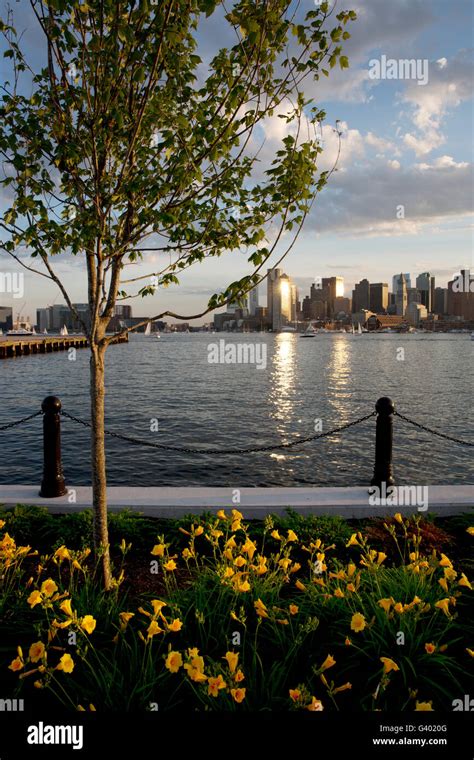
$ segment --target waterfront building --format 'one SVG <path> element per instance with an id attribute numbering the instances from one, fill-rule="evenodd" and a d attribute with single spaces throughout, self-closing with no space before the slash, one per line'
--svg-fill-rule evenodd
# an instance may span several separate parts
<path id="1" fill-rule="evenodd" d="M 5 332 L 12 329 L 13 323 L 13 313 L 11 307 L 4 307 L 0 306 L 0 328 Z"/>
<path id="2" fill-rule="evenodd" d="M 436 287 L 434 293 L 434 302 L 432 311 L 436 314 L 441 315 L 445 315 L 449 312 L 447 310 L 448 300 L 447 296 L 448 292 L 448 288 Z"/>
<path id="3" fill-rule="evenodd" d="M 405 276 L 402 272 L 398 277 L 397 286 L 397 291 L 396 289 L 395 294 L 396 316 L 404 316 L 406 311 L 407 305 L 407 286 Z"/>
<path id="4" fill-rule="evenodd" d="M 399 282 L 401 275 L 397 274 L 392 277 L 392 293 L 395 295 L 398 289 Z M 404 276 L 407 289 L 410 289 L 412 286 L 411 281 L 411 277 L 410 273 L 404 273 L 403 276 Z"/>
<path id="5" fill-rule="evenodd" d="M 132 318 L 132 305 L 119 304 L 115 306 L 114 315 L 118 317 L 123 320 L 130 319 Z"/>
<path id="6" fill-rule="evenodd" d="M 254 317 L 259 306 L 259 297 L 258 284 L 247 294 L 247 299 L 249 317 L 250 316 Z"/>
<path id="7" fill-rule="evenodd" d="M 409 323 L 415 327 L 417 327 L 420 325 L 421 319 L 426 319 L 428 315 L 428 311 L 425 305 L 415 302 L 411 302 L 413 303 L 408 304 L 406 311 L 406 316 Z"/>
<path id="8" fill-rule="evenodd" d="M 352 292 L 352 308 L 353 312 L 358 312 L 364 309 L 370 309 L 370 284 L 367 279 L 363 279 L 358 283 L 356 284 Z"/>
<path id="9" fill-rule="evenodd" d="M 448 282 L 447 295 L 447 311 L 449 315 L 463 318 L 464 320 L 469 321 L 474 320 L 474 293 L 470 289 L 474 284 L 471 280 L 471 275 L 469 270 L 461 270 L 460 274 L 452 280 Z"/>
<path id="10" fill-rule="evenodd" d="M 435 278 L 431 276 L 429 272 L 425 272 L 417 276 L 416 281 L 416 289 L 420 292 L 421 302 L 426 307 L 428 312 L 432 311 L 434 295 Z"/>
<path id="11" fill-rule="evenodd" d="M 291 279 L 278 268 L 268 269 L 267 286 L 267 300 L 268 320 L 273 331 L 279 331 L 290 322 L 296 320 L 296 309 L 297 291 Z"/>
<path id="12" fill-rule="evenodd" d="M 363 308 L 370 308 L 370 310 L 376 313 L 386 313 L 389 301 L 388 294 L 388 283 L 370 283 L 369 302 L 369 306 Z"/>

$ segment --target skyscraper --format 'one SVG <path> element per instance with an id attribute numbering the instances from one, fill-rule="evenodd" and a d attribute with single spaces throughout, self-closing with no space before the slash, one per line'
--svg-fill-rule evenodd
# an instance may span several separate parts
<path id="1" fill-rule="evenodd" d="M 401 275 L 397 274 L 393 276 L 392 281 L 392 294 L 396 294 L 398 287 L 398 282 Z M 405 280 L 407 289 L 409 289 L 412 287 L 411 282 L 411 275 L 408 273 L 404 273 Z"/>
<path id="2" fill-rule="evenodd" d="M 356 283 L 352 293 L 352 312 L 356 313 L 364 309 L 367 310 L 370 308 L 370 284 L 367 279 L 363 279 L 358 283 Z"/>
<path id="3" fill-rule="evenodd" d="M 362 308 L 367 308 L 376 313 L 385 313 L 388 307 L 388 283 L 372 283 L 370 286 L 370 295 L 369 306 Z"/>
<path id="4" fill-rule="evenodd" d="M 407 285 L 405 276 L 402 272 L 398 277 L 397 284 L 397 289 L 395 293 L 396 314 L 399 316 L 405 316 L 407 305 Z"/>
<path id="5" fill-rule="evenodd" d="M 296 308 L 297 292 L 295 287 L 291 280 L 286 274 L 282 274 L 280 269 L 268 269 L 267 286 L 267 298 L 268 318 L 274 331 L 280 330 L 291 321 L 296 318 Z"/>
<path id="6" fill-rule="evenodd" d="M 257 309 L 259 305 L 259 301 L 258 284 L 247 294 L 248 311 L 250 316 L 255 316 Z"/>
<path id="7" fill-rule="evenodd" d="M 416 277 L 416 287 L 420 292 L 421 298 L 421 302 L 427 309 L 430 313 L 433 309 L 434 288 L 435 282 L 435 278 L 431 276 L 429 272 L 425 272 Z"/>

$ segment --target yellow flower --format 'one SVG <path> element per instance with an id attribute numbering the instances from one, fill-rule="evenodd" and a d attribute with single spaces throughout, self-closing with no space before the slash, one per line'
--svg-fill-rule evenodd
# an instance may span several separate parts
<path id="1" fill-rule="evenodd" d="M 399 671 L 399 667 L 392 659 L 385 657 L 381 657 L 380 660 L 383 664 L 384 669 L 384 673 L 388 673 L 393 670 L 394 671 Z"/>
<path id="2" fill-rule="evenodd" d="M 172 623 L 168 624 L 168 630 L 172 632 L 176 632 L 180 631 L 183 626 L 183 623 L 177 618 L 172 621 Z"/>
<path id="3" fill-rule="evenodd" d="M 223 678 L 221 674 L 216 677 L 210 677 L 208 680 L 208 693 L 210 696 L 217 697 L 220 690 L 226 688 L 227 685 Z"/>
<path id="4" fill-rule="evenodd" d="M 59 605 L 59 609 L 64 612 L 70 617 L 73 617 L 73 612 L 71 606 L 71 601 L 70 599 L 66 599 Z"/>
<path id="5" fill-rule="evenodd" d="M 203 526 L 200 525 L 193 531 L 195 536 L 199 536 L 203 534 L 204 533 L 204 529 Z"/>
<path id="6" fill-rule="evenodd" d="M 245 677 L 242 671 L 242 670 L 239 669 L 236 673 L 234 677 L 234 681 L 237 683 L 239 683 L 245 679 Z"/>
<path id="7" fill-rule="evenodd" d="M 393 598 L 383 598 L 377 601 L 378 604 L 387 614 L 390 610 L 390 608 L 393 602 Z"/>
<path id="8" fill-rule="evenodd" d="M 380 552 L 379 551 L 377 559 L 377 563 L 378 565 L 382 564 L 387 557 L 386 553 Z"/>
<path id="9" fill-rule="evenodd" d="M 241 551 L 247 554 L 248 554 L 249 559 L 252 560 L 257 547 L 256 546 L 254 542 L 247 538 L 247 539 L 243 545 Z"/>
<path id="10" fill-rule="evenodd" d="M 164 632 L 163 630 L 155 620 L 152 620 L 147 630 L 147 638 L 149 639 L 159 633 Z"/>
<path id="11" fill-rule="evenodd" d="M 166 668 L 172 673 L 177 673 L 183 664 L 183 661 L 181 653 L 174 651 L 170 651 L 167 656 L 165 663 Z"/>
<path id="12" fill-rule="evenodd" d="M 334 597 L 343 598 L 345 596 L 343 591 L 338 587 L 337 587 L 334 592 Z"/>
<path id="13" fill-rule="evenodd" d="M 466 532 L 471 535 L 474 536 L 474 527 L 472 526 L 471 526 L 466 529 Z"/>
<path id="14" fill-rule="evenodd" d="M 43 643 L 39 641 L 32 644 L 29 649 L 29 657 L 31 662 L 35 663 L 39 661 L 43 657 L 45 652 L 45 648 Z"/>
<path id="15" fill-rule="evenodd" d="M 295 583 L 296 588 L 300 590 L 300 591 L 304 591 L 306 590 L 306 586 L 299 580 L 298 579 Z"/>
<path id="16" fill-rule="evenodd" d="M 472 657 L 474 657 L 474 650 L 469 648 L 466 648 L 466 652 Z"/>
<path id="17" fill-rule="evenodd" d="M 73 620 L 70 618 L 62 622 L 57 621 L 57 620 L 58 619 L 54 618 L 51 624 L 53 628 L 58 628 L 63 629 L 67 627 L 72 624 Z"/>
<path id="18" fill-rule="evenodd" d="M 336 660 L 330 655 L 328 655 L 325 660 L 320 667 L 320 670 L 323 671 L 328 669 L 332 667 L 336 664 Z"/>
<path id="19" fill-rule="evenodd" d="M 230 692 L 233 698 L 236 703 L 241 703 L 245 698 L 246 693 L 246 689 L 244 688 L 239 688 L 235 689 L 231 689 Z"/>
<path id="20" fill-rule="evenodd" d="M 155 616 L 159 614 L 164 606 L 167 606 L 167 604 L 160 600 L 154 599 L 150 601 L 153 608 Z"/>
<path id="21" fill-rule="evenodd" d="M 276 540 L 282 540 L 282 538 L 279 533 L 276 529 L 272 531 L 270 535 Z"/>
<path id="22" fill-rule="evenodd" d="M 214 529 L 210 531 L 212 532 L 211 533 L 212 537 L 217 539 L 221 537 L 223 534 L 224 533 L 220 530 Z"/>
<path id="23" fill-rule="evenodd" d="M 301 699 L 302 695 L 300 690 L 298 689 L 290 689 L 289 691 L 289 695 L 293 702 L 297 702 Z"/>
<path id="24" fill-rule="evenodd" d="M 353 576 L 357 569 L 355 564 L 351 562 L 351 563 L 348 564 L 347 574 L 350 579 Z"/>
<path id="25" fill-rule="evenodd" d="M 449 581 L 455 580 L 457 576 L 457 572 L 451 567 L 445 567 L 444 570 L 444 577 Z"/>
<path id="26" fill-rule="evenodd" d="M 247 562 L 247 561 L 244 557 L 240 556 L 238 556 L 234 561 L 234 565 L 235 565 L 240 568 L 240 567 L 244 566 Z"/>
<path id="27" fill-rule="evenodd" d="M 297 542 L 298 540 L 297 536 L 294 531 L 290 529 L 287 533 L 287 542 Z"/>
<path id="28" fill-rule="evenodd" d="M 237 544 L 233 536 L 231 536 L 226 542 L 225 544 L 226 548 L 231 549 L 238 547 L 237 546 Z"/>
<path id="29" fill-rule="evenodd" d="M 0 520 L 0 529 L 3 529 L 4 525 L 5 527 L 6 522 L 4 520 Z"/>
<path id="30" fill-rule="evenodd" d="M 224 657 L 223 659 L 226 659 L 227 662 L 231 673 L 234 673 L 238 663 L 239 654 L 234 652 L 228 651 Z"/>
<path id="31" fill-rule="evenodd" d="M 352 640 L 348 637 L 346 637 L 344 642 L 346 646 L 351 646 L 352 644 Z"/>
<path id="32" fill-rule="evenodd" d="M 235 590 L 239 592 L 246 592 L 250 591 L 250 586 L 249 582 L 246 580 L 243 582 L 237 582 L 234 586 Z"/>
<path id="33" fill-rule="evenodd" d="M 435 652 L 436 650 L 436 646 L 432 643 L 425 643 L 425 652 L 426 650 L 427 654 L 431 654 Z"/>
<path id="34" fill-rule="evenodd" d="M 335 688 L 332 693 L 334 694 L 347 690 L 352 689 L 352 685 L 350 682 L 346 682 L 344 685 Z"/>
<path id="35" fill-rule="evenodd" d="M 346 545 L 346 548 L 355 545 L 353 546 L 358 546 L 359 544 L 358 540 L 357 539 L 357 533 L 353 533 L 351 536 L 351 537 Z"/>
<path id="36" fill-rule="evenodd" d="M 360 613 L 355 613 L 351 619 L 351 630 L 356 631 L 354 632 L 359 632 L 363 631 L 367 624 L 364 616 Z"/>
<path id="37" fill-rule="evenodd" d="M 401 513 L 397 513 L 394 515 L 394 519 L 400 524 L 403 524 L 403 519 Z"/>
<path id="38" fill-rule="evenodd" d="M 69 552 L 65 545 L 61 545 L 56 551 L 54 555 L 54 557 L 62 561 L 66 559 L 69 560 L 71 559 Z"/>
<path id="39" fill-rule="evenodd" d="M 194 556 L 192 552 L 188 549 L 190 548 L 186 548 L 182 551 L 182 555 L 183 559 L 187 560 L 193 557 Z"/>
<path id="40" fill-rule="evenodd" d="M 235 571 L 230 567 L 226 567 L 223 576 L 224 579 L 231 577 L 235 574 Z"/>
<path id="41" fill-rule="evenodd" d="M 291 559 L 287 558 L 283 558 L 281 559 L 280 559 L 278 564 L 283 568 L 284 572 L 286 572 L 288 568 L 288 567 L 291 563 Z"/>
<path id="42" fill-rule="evenodd" d="M 58 589 L 57 585 L 53 579 L 49 578 L 42 583 L 40 590 L 45 597 L 49 597 L 53 595 Z"/>
<path id="43" fill-rule="evenodd" d="M 61 670 L 65 673 L 72 673 L 74 666 L 74 662 L 71 656 L 67 653 L 62 656 L 56 668 L 57 670 Z"/>
<path id="44" fill-rule="evenodd" d="M 16 672 L 20 670 L 24 667 L 24 663 L 22 658 L 20 657 L 16 657 L 11 663 L 8 667 L 8 668 L 14 672 Z"/>
<path id="45" fill-rule="evenodd" d="M 446 593 L 448 593 L 448 586 L 446 578 L 443 577 L 438 580 L 438 582 Z"/>
<path id="46" fill-rule="evenodd" d="M 41 603 L 42 599 L 42 594 L 38 591 L 36 590 L 32 592 L 31 593 L 27 599 L 28 605 L 29 603 L 32 609 L 36 604 L 37 604 Z"/>
<path id="47" fill-rule="evenodd" d="M 92 634 L 96 626 L 96 620 L 90 615 L 86 615 L 80 620 L 80 625 L 88 634 Z"/>
<path id="48" fill-rule="evenodd" d="M 152 548 L 151 554 L 154 556 L 164 556 L 166 545 L 161 543 L 156 545 Z"/>
<path id="49" fill-rule="evenodd" d="M 431 701 L 427 702 L 420 702 L 417 700 L 416 702 L 415 711 L 433 711 L 432 703 Z"/>
<path id="50" fill-rule="evenodd" d="M 461 574 L 461 578 L 458 582 L 458 585 L 466 587 L 472 590 L 472 586 L 471 584 L 464 573 Z"/>
<path id="51" fill-rule="evenodd" d="M 121 631 L 125 630 L 130 620 L 135 614 L 136 613 L 126 612 L 121 612 L 120 611 L 119 616 L 121 623 Z"/>
<path id="52" fill-rule="evenodd" d="M 441 567 L 452 567 L 452 565 L 451 561 L 445 554 L 441 553 L 441 559 L 439 563 L 440 568 Z"/>
<path id="53" fill-rule="evenodd" d="M 398 613 L 399 614 L 403 614 L 404 610 L 404 607 L 402 603 L 399 602 L 394 605 L 394 611 Z"/>
<path id="54" fill-rule="evenodd" d="M 295 615 L 298 613 L 299 609 L 298 605 L 290 604 L 289 609 L 289 611 L 291 615 Z"/>
<path id="55" fill-rule="evenodd" d="M 449 607 L 450 598 L 446 598 L 436 602 L 434 606 L 442 610 L 446 616 L 450 616 Z"/>
<path id="56" fill-rule="evenodd" d="M 239 511 L 235 509 L 232 509 L 231 514 L 232 519 L 241 521 L 243 518 L 243 514 Z"/>
<path id="57" fill-rule="evenodd" d="M 175 570 L 177 567 L 176 563 L 174 560 L 170 559 L 165 563 L 163 565 L 164 569 L 170 572 Z"/>
<path id="58" fill-rule="evenodd" d="M 307 710 L 312 711 L 321 711 L 324 709 L 321 701 L 312 696 L 312 698 L 311 702 L 306 708 Z"/>
<path id="59" fill-rule="evenodd" d="M 254 602 L 254 605 L 257 615 L 263 618 L 268 618 L 268 613 L 267 608 L 260 598 L 258 600 Z"/>
<path id="60" fill-rule="evenodd" d="M 222 509 L 217 512 L 217 516 L 219 520 L 226 520 L 228 519 L 223 509 Z"/>
<path id="61" fill-rule="evenodd" d="M 43 683 L 39 680 L 35 680 L 33 684 L 34 688 L 39 689 L 43 688 Z"/>

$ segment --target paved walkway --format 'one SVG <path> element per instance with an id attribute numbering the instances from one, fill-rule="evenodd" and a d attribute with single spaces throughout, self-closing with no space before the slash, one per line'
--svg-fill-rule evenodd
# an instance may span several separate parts
<path id="1" fill-rule="evenodd" d="M 163 487 L 134 488 L 130 487 L 109 487 L 108 492 L 108 503 L 111 510 L 129 508 L 154 517 L 170 517 L 193 512 L 214 511 L 223 508 L 239 508 L 247 518 L 258 518 L 270 513 L 283 514 L 286 508 L 290 507 L 303 514 L 330 514 L 350 518 L 389 515 L 399 511 L 403 514 L 419 513 L 424 514 L 428 512 L 447 516 L 472 511 L 474 506 L 474 485 L 456 486 L 428 486 L 428 510 L 414 506 L 374 505 L 369 502 L 368 488 L 243 488 L 235 492 L 231 488 Z M 0 486 L 0 508 L 18 504 L 34 504 L 46 506 L 53 512 L 77 511 L 91 506 L 92 488 L 85 486 L 69 487 L 69 495 L 55 499 L 45 499 L 38 496 L 38 486 Z"/>

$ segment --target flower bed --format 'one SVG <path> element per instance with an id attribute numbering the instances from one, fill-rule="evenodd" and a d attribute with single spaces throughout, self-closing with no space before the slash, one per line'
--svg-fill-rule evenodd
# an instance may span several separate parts
<path id="1" fill-rule="evenodd" d="M 260 524 L 247 524 L 238 510 L 160 525 L 164 529 L 148 547 L 136 551 L 124 537 L 115 552 L 115 583 L 112 592 L 102 591 L 88 546 L 61 543 L 45 554 L 17 544 L 12 514 L 0 521 L 0 623 L 3 632 L 0 665 L 7 695 L 78 710 L 295 710 L 324 711 L 453 710 L 453 701 L 472 691 L 471 583 L 459 561 L 430 546 L 425 552 L 423 535 L 433 536 L 419 516 L 404 520 L 400 514 L 380 525 L 385 532 L 383 547 L 369 544 L 362 525 L 352 532 L 345 522 L 323 522 L 301 520 L 292 528 L 270 517 Z M 462 527 L 466 540 L 474 535 L 474 527 Z M 16 520 L 20 535 L 25 526 Z"/>

